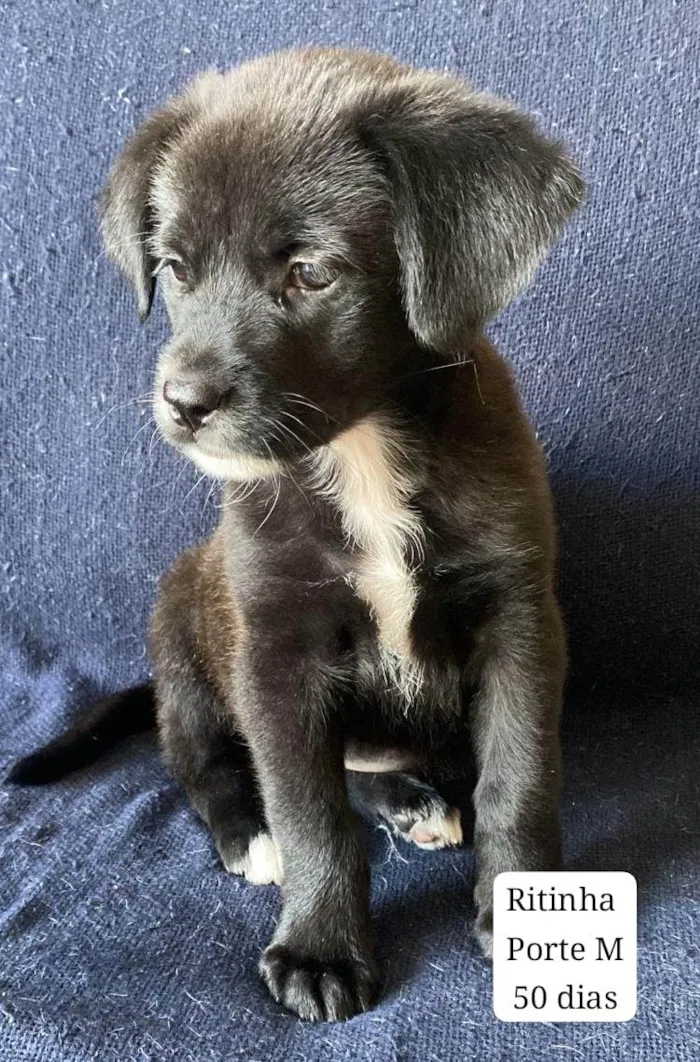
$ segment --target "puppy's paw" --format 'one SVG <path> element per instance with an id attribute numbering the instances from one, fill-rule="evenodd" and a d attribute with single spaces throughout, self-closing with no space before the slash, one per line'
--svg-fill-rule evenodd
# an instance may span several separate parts
<path id="1" fill-rule="evenodd" d="M 407 840 L 426 850 L 437 849 L 461 844 L 463 840 L 460 810 L 449 806 L 436 793 L 429 803 L 424 803 L 418 807 L 409 807 L 393 810 L 387 818 L 392 828 Z"/>
<path id="2" fill-rule="evenodd" d="M 479 911 L 474 928 L 474 934 L 478 942 L 482 952 L 487 959 L 492 959 L 493 955 L 493 913 L 490 906 Z"/>
<path id="3" fill-rule="evenodd" d="M 244 876 L 252 884 L 282 884 L 283 876 L 280 853 L 275 842 L 268 833 L 262 832 L 251 838 L 237 838 L 220 842 L 218 848 L 225 869 L 231 873 Z"/>
<path id="4" fill-rule="evenodd" d="M 370 1008 L 376 996 L 378 980 L 373 962 L 349 958 L 334 960 L 321 960 L 301 955 L 289 947 L 273 944 L 266 949 L 260 961 L 259 971 L 275 1001 L 298 1015 L 301 1019 L 309 1021 L 342 1021 Z"/>

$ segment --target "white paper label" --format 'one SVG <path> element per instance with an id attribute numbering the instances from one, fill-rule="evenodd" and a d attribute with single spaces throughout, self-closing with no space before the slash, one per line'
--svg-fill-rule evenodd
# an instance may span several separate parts
<path id="1" fill-rule="evenodd" d="M 635 877 L 625 872 L 512 872 L 499 874 L 494 883 L 494 933 L 493 944 L 494 1014 L 502 1021 L 578 1022 L 627 1021 L 635 1017 L 637 1004 L 637 889 Z"/>

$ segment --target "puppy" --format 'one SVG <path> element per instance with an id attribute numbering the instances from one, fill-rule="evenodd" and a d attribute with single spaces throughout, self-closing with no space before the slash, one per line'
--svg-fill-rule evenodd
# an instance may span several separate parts
<path id="1" fill-rule="evenodd" d="M 420 845 L 432 848 L 461 841 L 460 818 L 433 786 L 460 777 L 475 754 L 476 933 L 486 955 L 491 949 L 493 878 L 502 871 L 560 868 L 558 727 L 566 653 L 554 586 L 554 537 L 550 498 L 541 452 L 519 402 L 511 374 L 481 329 L 523 287 L 583 196 L 582 181 L 565 153 L 511 106 L 449 77 L 411 69 L 381 55 L 313 48 L 271 55 L 224 74 L 206 73 L 138 130 L 111 171 L 102 206 L 106 248 L 136 289 L 140 315 L 147 316 L 159 281 L 174 333 L 159 356 L 154 407 L 162 437 L 223 485 L 222 519 L 210 541 L 184 554 L 163 581 L 150 632 L 155 686 L 103 704 L 97 716 L 16 768 L 15 781 L 45 781 L 87 761 L 123 733 L 149 725 L 153 698 L 165 760 L 212 833 L 225 867 L 252 880 L 282 883 L 283 912 L 259 968 L 274 998 L 306 1020 L 340 1020 L 369 1007 L 376 995 L 366 856 L 350 799 Z"/>

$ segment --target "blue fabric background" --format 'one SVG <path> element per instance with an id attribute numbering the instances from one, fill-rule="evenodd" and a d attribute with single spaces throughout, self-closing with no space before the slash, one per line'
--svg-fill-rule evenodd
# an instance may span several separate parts
<path id="1" fill-rule="evenodd" d="M 0 790 L 0 1061 L 5 1062 L 296 1060 L 631 1059 L 689 1062 L 700 1055 L 697 940 L 697 726 L 700 542 L 698 94 L 700 8 L 680 0 L 511 0 L 341 0 L 269 1 L 0 0 L 0 350 L 0 499 L 0 768 L 61 730 L 97 691 L 134 683 L 147 672 L 143 633 L 160 572 L 216 519 L 216 495 L 153 436 L 147 404 L 156 349 L 166 330 L 161 308 L 141 331 L 132 295 L 103 258 L 96 231 L 95 201 L 110 161 L 144 114 L 197 71 L 296 43 L 357 44 L 388 51 L 413 63 L 454 70 L 538 115 L 547 131 L 570 142 L 590 183 L 590 199 L 528 293 L 493 326 L 492 333 L 514 365 L 548 453 L 561 522 L 561 584 L 571 641 L 572 679 L 566 720 L 567 782 L 564 800 L 568 860 L 571 868 L 631 870 L 640 882 L 640 1016 L 628 1025 L 505 1025 L 491 1015 L 491 974 L 470 938 L 472 851 L 430 854 L 391 848 L 381 831 L 369 831 L 380 954 L 388 983 L 379 1009 L 339 1027 L 308 1028 L 274 1007 L 255 977 L 256 956 L 272 932 L 279 896 L 223 874 L 208 840 L 146 738 L 82 775 L 45 791 Z"/>

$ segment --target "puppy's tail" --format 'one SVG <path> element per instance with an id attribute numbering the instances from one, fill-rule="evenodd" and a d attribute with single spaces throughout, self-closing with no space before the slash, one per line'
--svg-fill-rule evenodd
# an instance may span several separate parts
<path id="1" fill-rule="evenodd" d="M 92 764 L 106 751 L 127 736 L 154 728 L 156 723 L 155 694 L 153 685 L 148 683 L 105 698 L 98 702 L 93 711 L 67 732 L 34 753 L 19 761 L 12 769 L 6 781 L 25 785 L 41 785 L 56 781 L 78 769 Z"/>

